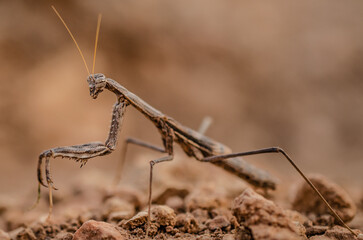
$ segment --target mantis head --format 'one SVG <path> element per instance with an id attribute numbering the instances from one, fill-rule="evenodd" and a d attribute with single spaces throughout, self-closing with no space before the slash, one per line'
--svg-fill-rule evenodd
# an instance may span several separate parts
<path id="1" fill-rule="evenodd" d="M 98 73 L 96 74 L 92 74 L 88 76 L 87 81 L 89 85 L 90 95 L 93 99 L 95 99 L 99 96 L 97 95 L 102 92 L 106 85 L 106 81 L 105 80 L 106 78 L 104 74 Z"/>

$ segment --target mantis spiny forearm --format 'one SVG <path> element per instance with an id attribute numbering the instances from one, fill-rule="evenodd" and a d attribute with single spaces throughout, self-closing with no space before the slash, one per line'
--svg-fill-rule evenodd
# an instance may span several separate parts
<path id="1" fill-rule="evenodd" d="M 111 125 L 108 137 L 105 143 L 97 142 L 93 142 L 80 145 L 52 148 L 41 153 L 39 157 L 37 173 L 39 182 L 42 186 L 52 185 L 53 182 L 50 175 L 50 170 L 49 158 L 55 158 L 59 157 L 72 159 L 78 162 L 81 162 L 81 167 L 87 163 L 88 159 L 109 154 L 116 148 L 117 139 L 119 130 L 122 123 L 122 118 L 125 112 L 127 106 L 127 102 L 121 96 L 115 104 L 113 109 L 112 116 Z M 45 157 L 46 160 L 45 165 L 46 173 L 46 177 L 47 185 L 43 182 L 41 171 L 42 162 Z"/>

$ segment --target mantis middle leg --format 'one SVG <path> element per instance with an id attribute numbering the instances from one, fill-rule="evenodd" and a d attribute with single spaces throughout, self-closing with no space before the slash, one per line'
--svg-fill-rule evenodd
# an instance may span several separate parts
<path id="1" fill-rule="evenodd" d="M 121 179 L 122 172 L 126 159 L 127 150 L 130 143 L 133 144 L 163 153 L 167 152 L 166 151 L 165 148 L 162 148 L 146 142 L 144 141 L 133 138 L 127 138 L 124 142 L 121 152 L 121 157 L 119 160 L 117 168 L 116 176 L 114 181 L 114 185 L 118 185 Z M 204 134 L 210 126 L 212 122 L 212 118 L 208 116 L 204 117 L 200 125 L 198 132 L 202 134 Z"/>

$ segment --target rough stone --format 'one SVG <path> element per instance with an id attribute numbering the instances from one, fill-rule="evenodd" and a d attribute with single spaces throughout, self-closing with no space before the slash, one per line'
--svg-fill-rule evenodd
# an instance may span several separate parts
<path id="1" fill-rule="evenodd" d="M 151 217 L 152 221 L 157 223 L 161 226 L 174 226 L 176 222 L 176 214 L 175 214 L 173 209 L 167 206 L 163 205 L 159 206 L 156 206 L 152 207 L 151 212 Z"/>
<path id="2" fill-rule="evenodd" d="M 86 222 L 76 231 L 74 235 L 73 240 L 97 240 L 101 239 L 116 240 L 121 240 L 125 239 L 121 234 L 116 228 L 116 227 L 108 223 L 98 221 L 90 220 Z"/>
<path id="3" fill-rule="evenodd" d="M 357 209 L 355 204 L 349 195 L 339 186 L 335 183 L 321 175 L 315 174 L 308 177 L 329 203 L 337 212 L 344 222 L 348 222 L 353 219 L 356 213 Z M 297 192 L 292 205 L 294 209 L 307 215 L 314 214 L 320 216 L 326 214 L 332 214 L 328 208 L 315 192 L 311 188 L 305 181 L 300 186 Z M 335 223 L 340 224 L 340 222 L 335 219 Z"/>
<path id="4" fill-rule="evenodd" d="M 133 217 L 125 222 L 123 225 L 126 229 L 134 229 L 140 226 L 145 224 L 146 223 L 148 218 L 148 214 L 147 211 L 142 211 L 138 213 Z"/>
<path id="5" fill-rule="evenodd" d="M 249 188 L 233 201 L 232 207 L 232 211 L 238 222 L 242 225 L 250 229 L 254 240 L 263 239 L 303 239 L 301 227 L 296 226 L 293 221 L 289 218 L 287 213 L 281 208 L 277 206 L 271 201 L 266 199 Z"/>

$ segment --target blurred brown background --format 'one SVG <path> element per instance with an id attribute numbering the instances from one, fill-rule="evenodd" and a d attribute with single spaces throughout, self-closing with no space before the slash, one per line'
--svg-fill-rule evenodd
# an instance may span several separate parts
<path id="1" fill-rule="evenodd" d="M 207 135 L 229 146 L 235 151 L 244 151 L 273 146 L 283 147 L 306 172 L 321 172 L 353 193 L 361 193 L 363 177 L 363 67 L 363 1 L 317 1 L 287 2 L 191 1 L 79 1 L 0 1 L 0 197 L 35 195 L 37 158 L 40 152 L 51 147 L 79 144 L 94 141 L 103 141 L 107 136 L 114 98 L 111 93 L 103 93 L 96 101 L 90 98 L 86 81 L 87 73 L 72 40 L 50 7 L 53 3 L 70 27 L 91 66 L 97 17 L 98 12 L 103 14 L 96 64 L 96 71 L 114 79 L 158 109 L 189 127 L 197 129 L 204 116 L 211 116 L 214 121 Z M 81 173 L 91 177 L 98 170 L 105 178 L 105 183 L 111 183 L 123 138 L 131 136 L 161 145 L 160 137 L 152 124 L 130 106 L 127 111 L 117 151 L 109 156 L 93 159 L 82 169 L 72 161 L 58 159 L 52 162 L 52 170 L 56 186 L 64 190 Z M 142 189 L 146 189 L 148 160 L 161 155 L 133 147 L 129 152 L 125 181 L 143 183 Z M 300 178 L 281 156 L 267 155 L 249 158 L 257 165 L 280 177 L 283 185 L 289 187 L 291 181 Z M 180 165 L 185 162 L 201 171 L 214 168 L 186 158 L 178 147 L 176 162 Z M 218 181 L 228 175 L 220 171 L 213 181 Z M 164 166 L 157 166 L 161 173 Z M 192 168 L 186 168 L 184 175 Z"/>

